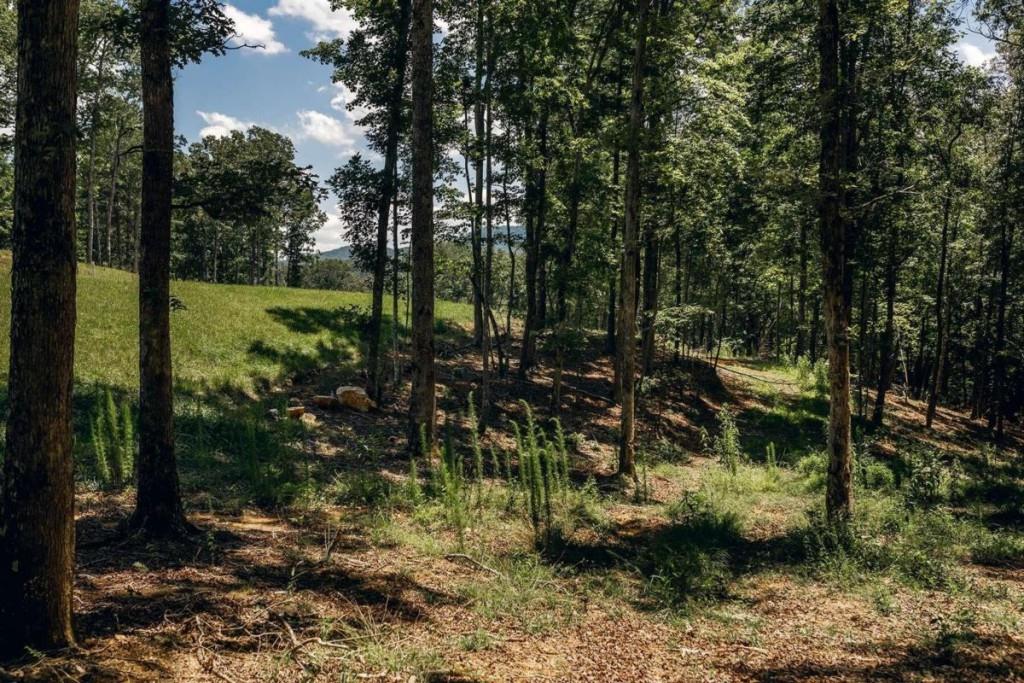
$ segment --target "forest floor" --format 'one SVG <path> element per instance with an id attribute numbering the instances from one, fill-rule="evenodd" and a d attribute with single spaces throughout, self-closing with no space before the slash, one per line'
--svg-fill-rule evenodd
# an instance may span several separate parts
<path id="1" fill-rule="evenodd" d="M 1001 452 L 984 445 L 982 424 L 943 408 L 934 431 L 923 429 L 922 403 L 893 395 L 886 428 L 859 439 L 853 539 L 839 543 L 820 522 L 824 465 L 820 452 L 827 407 L 812 379 L 790 368 L 760 361 L 725 360 L 717 371 L 702 361 L 675 363 L 667 356 L 641 391 L 641 484 L 623 487 L 613 476 L 619 410 L 609 402 L 611 369 L 595 338 L 578 359 L 580 370 L 567 373 L 560 412 L 573 483 L 556 496 L 550 534 L 534 534 L 519 477 L 511 422 L 526 426 L 525 400 L 553 444 L 558 442 L 551 416 L 551 370 L 543 364 L 528 384 L 508 377 L 494 382 L 496 409 L 484 438 L 480 479 L 465 413 L 480 361 L 460 326 L 440 325 L 439 363 L 441 428 L 467 472 L 456 497 L 442 495 L 421 462 L 422 484 L 410 486 L 410 461 L 404 450 L 405 406 L 401 399 L 370 413 L 316 410 L 310 399 L 341 384 L 360 384 L 355 364 L 340 362 L 292 373 L 261 392 L 182 393 L 176 425 L 187 508 L 200 534 L 178 544 L 152 543 L 119 534 L 132 505 L 131 493 L 99 486 L 81 469 L 75 604 L 79 651 L 29 657 L 0 670 L 0 680 L 91 681 L 571 681 L 1024 680 L 1024 451 L 1017 431 Z M 316 424 L 267 418 L 270 407 L 307 405 Z M 718 416 L 727 404 L 737 429 Z"/>

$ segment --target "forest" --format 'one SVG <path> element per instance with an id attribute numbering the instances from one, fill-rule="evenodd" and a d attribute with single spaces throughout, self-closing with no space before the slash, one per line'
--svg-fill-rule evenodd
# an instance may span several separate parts
<path id="1" fill-rule="evenodd" d="M 1024 681 L 1024 248 L 1015 228 L 1024 215 L 1024 4 L 1010 0 L 283 0 L 0 0 L 0 458 L 0 681 Z M 267 60 L 291 52 L 286 78 L 329 93 L 349 126 L 305 108 L 294 126 L 271 123 L 272 101 L 244 121 L 203 109 L 200 135 L 185 135 L 181 104 L 215 100 L 189 76 L 230 59 L 256 72 L 255 81 L 218 80 L 217 90 L 238 93 L 281 74 Z M 277 36 L 286 17 L 314 17 L 317 31 Z M 310 154 L 312 140 L 339 145 L 328 158 Z"/>

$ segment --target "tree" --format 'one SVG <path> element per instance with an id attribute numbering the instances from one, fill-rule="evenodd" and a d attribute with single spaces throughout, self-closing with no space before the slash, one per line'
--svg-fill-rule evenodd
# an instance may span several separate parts
<path id="1" fill-rule="evenodd" d="M 851 435 L 849 330 L 852 301 L 852 277 L 850 254 L 856 243 L 854 233 L 848 219 L 848 174 L 854 166 L 853 154 L 856 123 L 851 101 L 855 78 L 856 56 L 848 38 L 847 13 L 840 10 L 841 0 L 819 0 L 818 46 L 820 63 L 819 98 L 821 106 L 819 193 L 819 214 L 823 271 L 824 306 L 829 352 L 829 399 L 828 446 L 829 460 L 826 500 L 828 516 L 832 522 L 843 524 L 851 515 Z"/>
<path id="2" fill-rule="evenodd" d="M 233 26 L 222 14 L 220 5 L 210 0 L 183 0 L 172 7 L 170 0 L 143 0 L 137 26 L 141 52 L 144 120 L 139 292 L 140 360 L 139 453 L 136 465 L 138 486 L 135 509 L 130 524 L 133 528 L 155 537 L 179 535 L 190 530 L 182 505 L 175 453 L 170 326 L 170 271 L 174 149 L 173 66 L 197 60 L 207 51 L 223 52 L 225 41 L 233 34 Z"/>
<path id="3" fill-rule="evenodd" d="M 8 386 L 9 406 L 0 509 L 0 655 L 21 654 L 27 646 L 41 650 L 74 645 L 71 619 L 74 554 L 74 504 L 72 398 L 76 305 L 75 191 L 76 171 L 76 112 L 78 21 L 78 0 L 22 0 L 18 1 L 18 83 L 17 94 L 10 370 Z"/>
<path id="4" fill-rule="evenodd" d="M 622 294 L 618 326 L 621 342 L 618 349 L 621 372 L 621 409 L 620 444 L 618 472 L 623 476 L 635 477 L 635 380 L 636 376 L 637 290 L 638 241 L 640 228 L 641 160 L 641 134 L 644 122 L 644 84 L 647 43 L 649 0 L 639 0 L 637 7 L 636 41 L 634 54 L 630 114 L 627 142 L 627 160 L 623 262 L 621 288 Z"/>
<path id="5" fill-rule="evenodd" d="M 358 94 L 352 104 L 370 107 L 374 112 L 365 119 L 373 126 L 371 142 L 384 156 L 383 170 L 373 174 L 372 198 L 375 216 L 375 230 L 372 236 L 372 268 L 373 278 L 370 323 L 367 344 L 367 376 L 369 394 L 379 402 L 383 392 L 381 368 L 383 304 L 387 261 L 388 224 L 393 202 L 398 190 L 396 182 L 409 46 L 409 26 L 412 0 L 367 3 L 358 0 L 345 2 L 335 0 L 334 7 L 351 6 L 360 25 L 350 36 L 347 45 L 340 40 L 321 43 L 305 55 L 335 67 L 333 81 L 343 83 Z M 335 175 L 338 180 L 345 180 L 344 176 Z"/>
<path id="6" fill-rule="evenodd" d="M 412 309 L 412 364 L 413 372 L 410 402 L 409 449 L 415 452 L 423 446 L 432 448 L 435 426 L 435 379 L 433 330 L 434 326 L 433 189 L 433 7 L 432 0 L 414 0 L 411 35 L 413 104 L 412 119 L 412 208 L 411 225 Z"/>

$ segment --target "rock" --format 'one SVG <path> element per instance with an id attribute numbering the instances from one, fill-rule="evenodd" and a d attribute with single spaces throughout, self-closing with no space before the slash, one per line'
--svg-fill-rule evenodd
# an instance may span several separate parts
<path id="1" fill-rule="evenodd" d="M 374 401 L 370 398 L 365 390 L 359 387 L 349 386 L 342 386 L 336 390 L 335 395 L 342 406 L 362 412 L 366 412 L 377 407 Z"/>
<path id="2" fill-rule="evenodd" d="M 316 427 L 318 424 L 318 420 L 316 416 L 310 413 L 306 413 L 301 416 L 300 421 L 308 427 Z"/>
<path id="3" fill-rule="evenodd" d="M 287 408 L 287 416 L 291 419 L 300 419 L 306 412 L 304 406 L 292 406 Z"/>
<path id="4" fill-rule="evenodd" d="M 277 409 L 269 409 L 267 415 L 268 419 L 276 421 L 280 419 L 280 411 Z"/>
<path id="5" fill-rule="evenodd" d="M 322 409 L 336 409 L 341 407 L 341 404 L 339 400 L 336 396 L 328 396 L 318 395 L 313 397 L 313 403 Z"/>
<path id="6" fill-rule="evenodd" d="M 299 398 L 295 397 L 290 397 L 289 400 L 289 406 L 295 407 L 296 406 L 301 406 L 302 402 Z"/>

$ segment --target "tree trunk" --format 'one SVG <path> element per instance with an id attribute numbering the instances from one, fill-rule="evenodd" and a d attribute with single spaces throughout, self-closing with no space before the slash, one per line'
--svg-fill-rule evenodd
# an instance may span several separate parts
<path id="1" fill-rule="evenodd" d="M 891 385 L 896 366 L 894 349 L 895 327 L 895 302 L 897 287 L 896 239 L 895 228 L 890 225 L 887 245 L 888 253 L 886 261 L 885 280 L 886 314 L 885 325 L 880 342 L 879 359 L 879 372 L 872 421 L 875 426 L 882 426 L 886 396 Z"/>
<path id="2" fill-rule="evenodd" d="M 381 376 L 381 337 L 383 313 L 383 299 L 387 261 L 388 221 L 396 188 L 397 151 L 400 133 L 402 106 L 408 50 L 408 28 L 411 10 L 411 0 L 400 0 L 395 29 L 397 37 L 392 63 L 394 79 L 389 93 L 387 135 L 385 146 L 385 162 L 381 177 L 381 191 L 377 210 L 378 216 L 372 292 L 371 318 L 368 336 L 367 372 L 368 390 L 375 401 L 380 402 L 383 391 Z"/>
<path id="3" fill-rule="evenodd" d="M 173 118 L 173 90 L 169 12 L 170 0 L 146 0 L 142 6 L 141 47 L 144 120 L 142 211 L 139 311 L 140 337 L 140 382 L 138 482 L 137 500 L 131 526 L 151 536 L 165 537 L 179 535 L 190 530 L 183 511 L 176 463 L 173 416 L 173 387 L 170 330 L 170 257 L 174 135 Z"/>
<path id="4" fill-rule="evenodd" d="M 637 8 L 637 35 L 634 53 L 630 115 L 627 144 L 627 164 L 622 292 L 619 327 L 621 331 L 619 349 L 621 373 L 621 422 L 618 472 L 621 476 L 636 477 L 635 453 L 635 397 L 636 353 L 638 240 L 641 217 L 640 197 L 641 191 L 641 136 L 644 119 L 643 88 L 647 39 L 649 0 L 639 0 Z"/>
<path id="5" fill-rule="evenodd" d="M 86 252 L 86 261 L 91 265 L 97 260 L 96 247 L 98 240 L 96 228 L 96 212 L 95 171 L 101 104 L 101 99 L 105 78 L 105 68 L 107 49 L 107 45 L 105 42 L 101 49 L 97 67 L 97 89 L 92 104 L 90 114 L 90 151 L 88 161 L 86 179 L 87 188 L 88 228 L 88 242 Z"/>
<path id="6" fill-rule="evenodd" d="M 412 111 L 412 194 L 411 241 L 412 273 L 412 386 L 410 400 L 410 422 L 409 443 L 411 451 L 416 452 L 425 444 L 429 454 L 433 447 L 435 427 L 435 378 L 433 329 L 434 318 L 433 185 L 433 84 L 432 80 L 433 58 L 433 15 L 432 0 L 414 0 L 411 35 L 413 104 Z"/>
<path id="7" fill-rule="evenodd" d="M 115 144 L 115 149 L 111 169 L 106 222 L 107 254 L 107 262 L 109 266 L 117 265 L 114 260 L 111 247 L 112 239 L 114 212 L 116 201 L 118 175 L 120 170 L 121 154 L 121 147 L 124 131 L 122 126 L 119 121 L 116 127 Z"/>
<path id="8" fill-rule="evenodd" d="M 10 360 L 8 383 L 9 405 L 0 510 L 0 656 L 20 656 L 29 648 L 44 650 L 73 646 L 72 591 L 75 546 L 72 401 L 76 301 L 76 121 L 78 0 L 18 0 L 18 82 L 16 116 L 14 214 L 12 241 Z"/>
<path id="9" fill-rule="evenodd" d="M 807 318 L 806 314 L 807 302 L 808 268 L 809 257 L 808 238 L 809 227 L 806 221 L 802 221 L 800 229 L 799 256 L 800 265 L 798 291 L 798 301 L 795 358 L 799 359 L 806 353 L 807 345 Z"/>
<path id="10" fill-rule="evenodd" d="M 925 424 L 927 428 L 931 428 L 937 408 L 938 395 L 941 389 L 946 340 L 944 310 L 945 281 L 948 245 L 948 231 L 952 199 L 951 194 L 952 188 L 948 187 L 944 199 L 939 268 L 936 287 L 936 344 L 937 352 L 931 379 L 931 388 L 927 407 Z"/>
<path id="11" fill-rule="evenodd" d="M 819 177 L 820 198 L 819 205 L 823 268 L 824 310 L 828 345 L 830 398 L 828 433 L 829 462 L 826 501 L 830 522 L 845 524 L 851 513 L 851 416 L 850 412 L 849 329 L 852 287 L 849 259 L 852 242 L 846 209 L 845 173 L 850 169 L 846 137 L 852 127 L 849 117 L 849 80 L 844 85 L 840 67 L 842 43 L 838 0 L 819 0 L 818 44 L 820 63 L 819 100 L 822 108 L 820 133 L 821 151 Z"/>
<path id="12" fill-rule="evenodd" d="M 654 221 L 648 220 L 644 227 L 644 244 L 643 297 L 641 373 L 642 377 L 647 377 L 652 373 L 655 351 L 655 325 L 658 309 L 660 254 L 660 244 Z"/>

